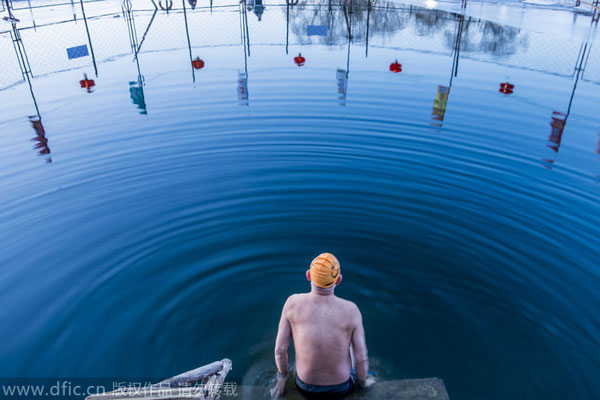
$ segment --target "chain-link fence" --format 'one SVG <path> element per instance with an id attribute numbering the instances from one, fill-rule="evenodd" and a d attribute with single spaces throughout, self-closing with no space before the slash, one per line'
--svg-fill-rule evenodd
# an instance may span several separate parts
<path id="1" fill-rule="evenodd" d="M 490 22 L 480 22 L 481 26 L 476 34 L 463 39 L 461 47 L 461 56 L 473 59 L 491 62 L 512 67 L 537 71 L 572 77 L 581 47 L 581 43 L 562 37 L 548 37 L 550 35 L 533 32 L 524 32 L 516 28 L 496 26 L 490 26 Z M 491 36 L 496 38 L 490 41 Z"/>
<path id="2" fill-rule="evenodd" d="M 595 47 L 592 43 L 589 53 L 589 56 L 585 63 L 585 69 L 583 73 L 583 80 L 598 84 L 600 84 L 600 44 L 596 42 Z"/>
<path id="3" fill-rule="evenodd" d="M 26 49 L 32 74 L 34 77 L 57 71 L 78 68 L 85 66 L 91 65 L 91 58 L 88 56 L 74 57 L 69 55 L 67 49 L 84 46 L 88 49 L 87 53 L 89 54 L 89 46 L 86 31 L 82 22 L 77 23 L 72 22 L 70 23 L 56 24 L 39 27 L 36 29 L 25 29 L 21 30 L 21 36 Z"/>
<path id="4" fill-rule="evenodd" d="M 17 56 L 14 47 L 11 33 L 6 32 L 4 33 L 0 33 L 0 53 L 2 56 L 0 63 L 0 88 L 8 87 L 21 82 L 24 79 L 19 65 Z"/>
<path id="5" fill-rule="evenodd" d="M 170 50 L 188 47 L 188 34 L 191 48 L 230 45 L 240 45 L 240 37 L 238 7 L 231 8 L 214 10 L 212 14 L 207 10 L 196 10 L 186 9 L 185 14 L 182 9 L 173 10 L 168 14 L 161 12 L 152 19 L 152 13 L 146 12 L 134 12 L 135 23 L 139 38 L 141 52 Z"/>
<path id="6" fill-rule="evenodd" d="M 304 2 L 300 4 L 264 4 L 263 0 L 229 1 L 214 3 L 198 3 L 192 0 L 90 0 L 80 1 L 40 0 L 30 7 L 28 2 L 14 2 L 14 15 L 21 20 L 17 25 L 33 76 L 97 64 L 138 51 L 143 52 L 164 51 L 189 47 L 195 54 L 199 48 L 240 44 L 246 35 L 251 45 L 296 45 L 317 44 L 327 46 L 346 45 L 350 40 L 353 45 L 367 45 L 377 47 L 449 55 L 458 50 L 461 57 L 571 77 L 582 44 L 572 40 L 529 31 L 440 10 L 433 10 L 383 1 L 368 0 Z M 0 88 L 5 88 L 24 80 L 13 41 L 12 25 L 5 23 L 0 34 Z M 583 79 L 600 82 L 600 50 L 593 48 L 587 61 Z"/>

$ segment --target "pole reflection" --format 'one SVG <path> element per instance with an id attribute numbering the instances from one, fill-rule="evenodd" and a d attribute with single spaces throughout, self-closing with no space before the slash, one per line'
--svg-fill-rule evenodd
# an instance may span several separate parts
<path id="1" fill-rule="evenodd" d="M 453 59 L 449 81 L 448 85 L 438 85 L 432 111 L 432 117 L 433 121 L 429 124 L 437 128 L 442 128 L 446 112 L 448 100 L 454 77 L 457 77 L 460 55 L 460 51 L 463 33 L 465 19 L 463 14 L 456 14 L 457 26 L 456 24 L 454 44 L 452 55 Z"/>
<path id="2" fill-rule="evenodd" d="M 592 21 L 588 30 L 585 40 L 582 42 L 579 54 L 575 64 L 574 79 L 572 88 L 566 112 L 553 111 L 550 124 L 551 128 L 551 132 L 548 138 L 547 147 L 552 150 L 555 154 L 551 157 L 544 158 L 541 160 L 545 162 L 545 167 L 551 169 L 556 159 L 556 156 L 559 152 L 565 128 L 570 114 L 578 83 L 585 69 L 591 46 L 590 40 L 594 25 L 594 21 Z"/>
<path id="3" fill-rule="evenodd" d="M 36 142 L 34 149 L 38 150 L 38 155 L 45 157 L 46 163 L 51 163 L 52 159 L 50 155 L 51 151 L 48 145 L 48 140 L 46 136 L 46 132 L 41 119 L 40 115 L 36 115 L 32 116 L 29 116 L 29 120 L 33 129 L 36 132 L 36 136 L 30 140 Z"/>
<path id="4" fill-rule="evenodd" d="M 143 86 L 144 84 L 142 75 L 138 75 L 138 80 L 129 82 L 130 87 L 129 90 L 131 99 L 133 103 L 140 111 L 139 113 L 143 115 L 148 115 Z"/>
<path id="5" fill-rule="evenodd" d="M 432 122 L 431 125 L 437 127 L 442 127 L 446 111 L 449 94 L 450 88 L 449 86 L 438 85 L 432 113 L 434 120 L 440 122 Z"/>
<path id="6" fill-rule="evenodd" d="M 238 70 L 237 83 L 237 88 L 238 104 L 241 106 L 249 106 L 248 76 L 248 58 L 250 54 L 250 46 L 247 16 L 247 9 L 244 5 L 245 0 L 241 1 L 239 11 L 240 21 L 240 29 L 241 43 L 243 50 L 244 70 Z"/>
<path id="7" fill-rule="evenodd" d="M 374 44 L 378 36 L 390 38 L 403 29 L 414 27 L 418 37 L 442 33 L 442 48 L 451 50 L 452 64 L 449 80 L 436 85 L 429 125 L 440 130 L 447 118 L 447 109 L 454 78 L 457 77 L 461 52 L 466 54 L 481 53 L 500 58 L 514 55 L 524 46 L 519 37 L 519 29 L 440 10 L 428 10 L 412 6 L 403 6 L 389 2 L 366 0 L 325 1 L 314 4 L 298 4 L 298 0 L 287 0 L 285 5 L 268 7 L 279 7 L 285 17 L 285 50 L 287 55 L 290 41 L 298 40 L 300 46 L 314 42 L 327 46 L 346 46 L 346 65 L 331 65 L 330 73 L 335 72 L 338 105 L 346 106 L 348 99 L 350 56 L 353 44 L 364 45 L 365 57 L 369 58 L 370 35 L 374 36 Z M 148 113 L 144 87 L 146 83 L 140 69 L 139 54 L 156 17 L 158 8 L 136 12 L 153 12 L 146 29 L 139 42 L 135 24 L 134 11 L 131 0 L 122 0 L 123 20 L 127 25 L 131 49 L 137 69 L 137 80 L 129 80 L 129 97 L 142 115 Z M 248 61 L 250 54 L 250 28 L 248 22 L 248 13 L 254 13 L 260 22 L 266 8 L 263 0 L 244 0 L 229 7 L 231 11 L 239 13 L 241 43 L 244 53 L 244 67 L 237 72 L 237 97 L 240 105 L 249 105 L 248 82 L 249 78 Z M 577 59 L 573 77 L 573 86 L 566 111 L 559 108 L 553 111 L 550 122 L 551 129 L 546 145 L 553 153 L 543 161 L 551 165 L 559 152 L 578 83 L 582 75 L 591 49 L 589 32 Z M 192 81 L 196 81 L 196 75 L 204 66 L 204 61 L 194 54 L 198 47 L 209 47 L 212 43 L 205 43 L 201 46 L 192 46 L 195 17 L 208 12 L 206 8 L 197 8 L 196 0 L 184 0 L 174 8 L 172 1 L 163 2 L 166 10 L 183 16 L 182 24 L 178 25 L 178 48 L 183 49 L 184 32 L 191 67 Z M 24 47 L 14 17 L 12 36 L 20 67 L 29 84 L 36 109 L 37 105 L 31 83 L 32 76 Z M 94 69 L 98 76 L 92 41 L 95 30 L 90 31 L 82 0 L 80 4 Z M 47 143 L 41 119 L 30 120 L 36 130 L 36 137 L 41 150 L 46 151 Z M 303 52 L 293 59 L 297 66 L 309 65 L 317 58 L 308 48 L 302 47 Z M 94 80 L 85 77 L 80 83 L 86 91 L 91 92 L 95 84 Z M 393 63 L 392 72 L 401 72 L 401 63 Z M 11 16 L 9 1 L 4 0 Z M 282 45 L 283 31 L 277 45 Z M 167 17 L 159 13 L 158 19 Z M 408 49 L 416 46 L 409 44 Z M 145 48 L 145 52 L 154 50 Z"/>

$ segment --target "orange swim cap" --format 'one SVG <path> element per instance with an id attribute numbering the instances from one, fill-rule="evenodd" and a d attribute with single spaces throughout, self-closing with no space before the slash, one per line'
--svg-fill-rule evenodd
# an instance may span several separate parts
<path id="1" fill-rule="evenodd" d="M 317 287 L 328 288 L 335 284 L 340 274 L 340 264 L 335 256 L 329 253 L 322 253 L 311 262 L 310 268 L 311 282 L 315 284 Z"/>

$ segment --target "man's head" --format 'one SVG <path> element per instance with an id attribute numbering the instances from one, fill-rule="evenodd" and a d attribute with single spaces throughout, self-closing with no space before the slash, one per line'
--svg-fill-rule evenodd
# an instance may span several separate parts
<path id="1" fill-rule="evenodd" d="M 310 268 L 306 273 L 306 278 L 316 286 L 322 288 L 330 288 L 340 284 L 342 278 L 340 264 L 336 257 L 329 253 L 322 253 L 311 262 Z"/>

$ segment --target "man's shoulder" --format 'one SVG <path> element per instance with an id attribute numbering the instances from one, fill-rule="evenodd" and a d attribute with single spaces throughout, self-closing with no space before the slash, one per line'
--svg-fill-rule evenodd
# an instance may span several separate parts
<path id="1" fill-rule="evenodd" d="M 360 311 L 357 305 L 352 301 L 338 297 L 336 295 L 336 298 L 339 303 L 340 307 L 342 307 L 349 312 L 353 313 L 357 313 L 360 314 Z"/>
<path id="2" fill-rule="evenodd" d="M 285 307 L 290 307 L 296 304 L 301 302 L 305 299 L 306 295 L 305 293 L 299 293 L 297 294 L 293 294 L 288 297 L 285 303 Z"/>

